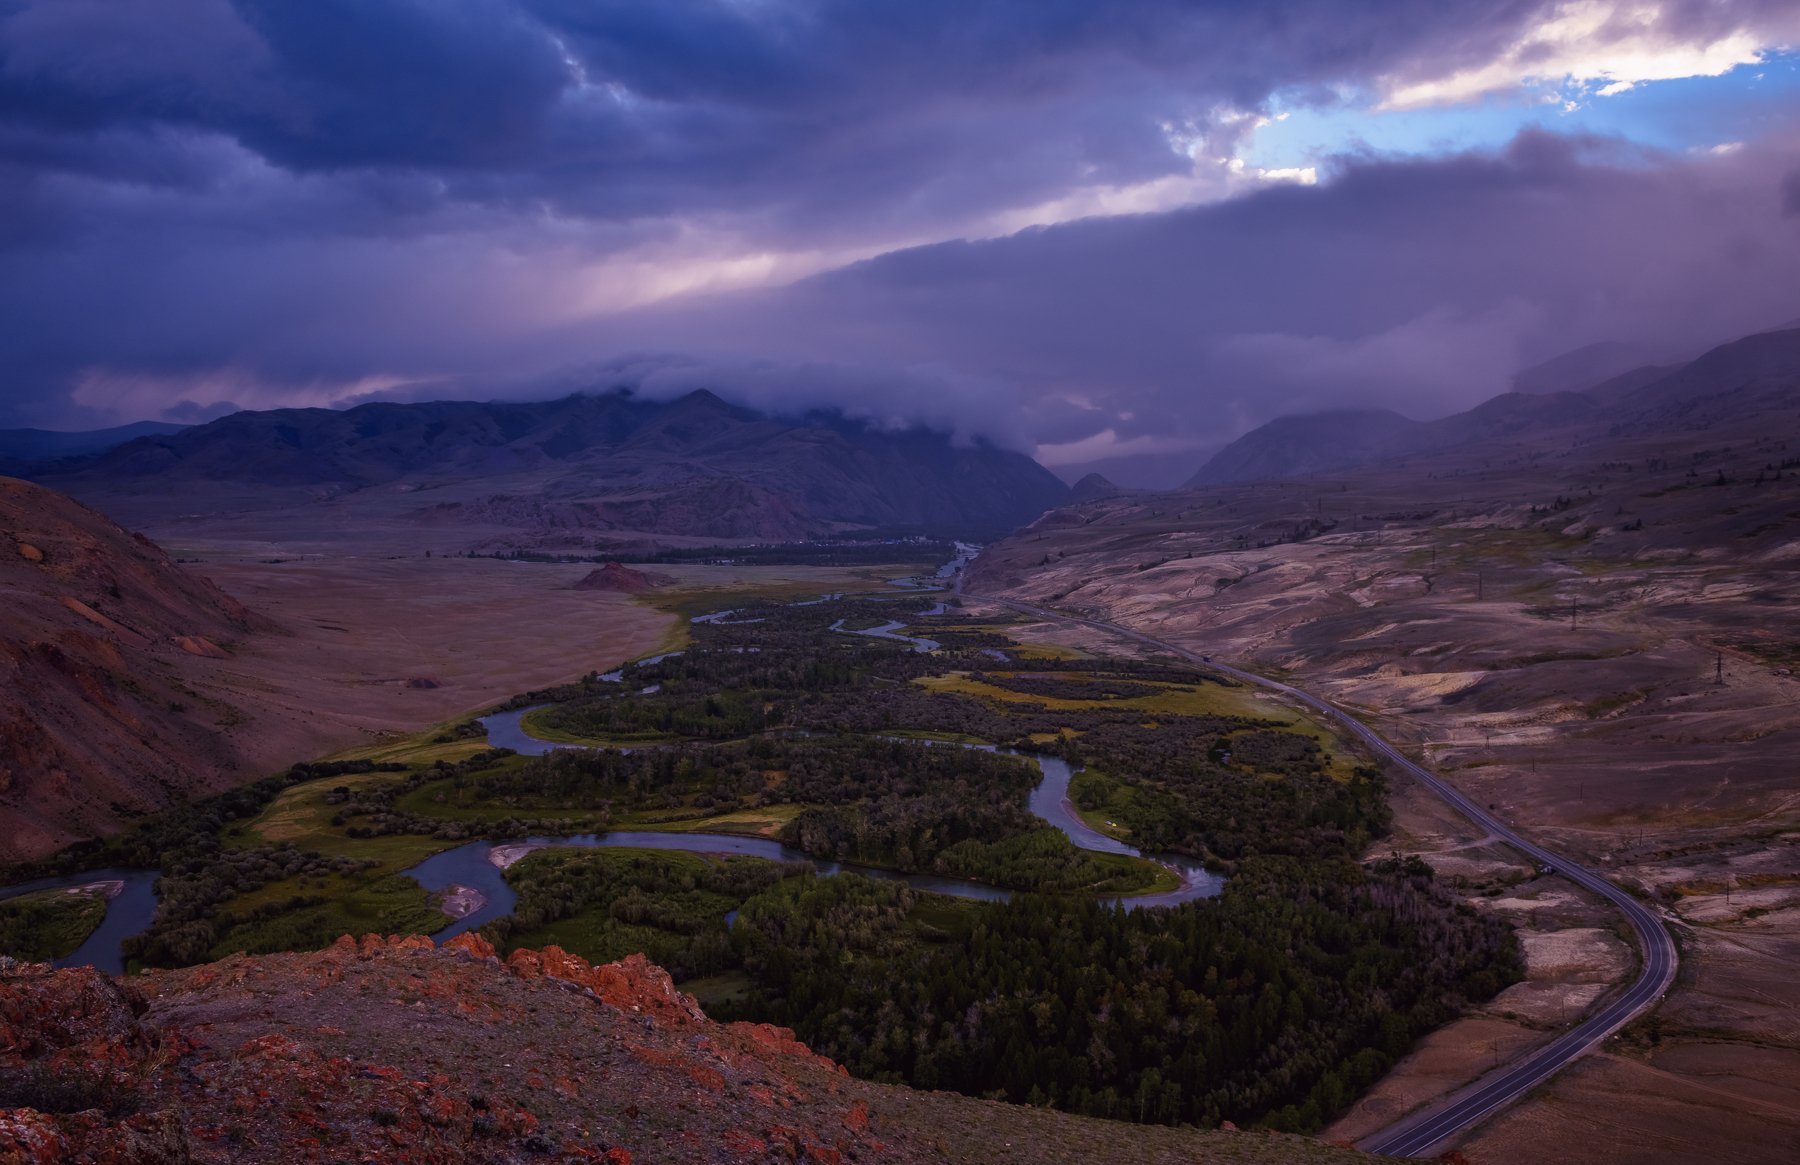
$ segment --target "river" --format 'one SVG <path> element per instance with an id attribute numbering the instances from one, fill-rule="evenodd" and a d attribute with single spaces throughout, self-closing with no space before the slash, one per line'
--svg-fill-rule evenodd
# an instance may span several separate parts
<path id="1" fill-rule="evenodd" d="M 54 963 L 56 967 L 91 966 L 110 974 L 123 974 L 122 942 L 148 928 L 157 903 L 154 886 L 160 871 L 152 870 L 109 868 L 35 880 L 0 889 L 0 901 L 45 890 L 71 890 L 96 883 L 117 882 L 122 887 L 108 899 L 105 917 L 100 924 L 75 951 Z"/>
<path id="2" fill-rule="evenodd" d="M 1119 897 L 1113 900 L 1128 909 L 1150 906 L 1170 906 L 1221 893 L 1225 879 L 1191 859 L 1170 855 L 1148 855 L 1089 826 L 1069 800 L 1068 789 L 1075 770 L 1061 758 L 977 744 L 950 745 L 946 742 L 897 738 L 935 746 L 967 747 L 1023 759 L 1036 766 L 1043 777 L 1030 793 L 1028 805 L 1036 816 L 1059 829 L 1081 850 L 1147 858 L 1170 869 L 1181 879 L 1178 887 L 1159 893 Z M 810 863 L 823 877 L 848 871 L 883 879 L 904 881 L 918 889 L 981 901 L 1005 901 L 1011 892 L 985 883 L 920 874 L 903 873 L 817 858 L 769 839 L 733 834 L 651 831 L 645 830 L 529 839 L 533 848 L 617 846 L 752 856 Z M 457 885 L 474 889 L 488 898 L 482 909 L 460 919 L 435 936 L 441 941 L 510 912 L 516 897 L 489 856 L 497 843 L 479 840 L 435 856 L 406 871 L 432 892 L 444 892 Z M 560 749 L 581 747 L 532 737 L 523 726 L 523 717 L 534 709 L 528 708 L 481 717 L 492 744 L 537 757 Z"/>
<path id="3" fill-rule="evenodd" d="M 626 847 L 747 856 L 809 863 L 823 877 L 851 871 L 872 878 L 903 881 L 916 889 L 982 901 L 1007 901 L 1009 890 L 977 882 L 902 872 L 819 859 L 770 839 L 731 834 L 616 830 L 605 833 L 527 839 L 529 847 Z M 1023 758 L 1038 766 L 1043 777 L 1028 799 L 1032 813 L 1063 831 L 1077 847 L 1097 852 L 1146 857 L 1175 871 L 1182 883 L 1170 891 L 1114 899 L 1128 909 L 1173 905 L 1219 894 L 1225 879 L 1187 858 L 1145 854 L 1090 827 L 1070 804 L 1067 790 L 1074 771 L 1060 758 L 1000 749 L 990 745 L 961 745 Z M 155 870 L 109 869 L 48 878 L 0 889 L 0 901 L 39 890 L 66 889 L 104 881 L 122 882 L 123 889 L 109 900 L 105 919 L 77 950 L 55 964 L 59 967 L 89 965 L 112 974 L 123 973 L 122 942 L 148 929 L 157 904 Z M 405 871 L 434 894 L 460 887 L 482 895 L 483 903 L 433 936 L 440 942 L 511 912 L 517 898 L 491 854 L 496 846 L 518 843 L 481 840 L 444 851 Z M 521 720 L 533 707 L 479 717 L 491 745 L 534 757 L 572 746 L 543 740 L 528 734 Z M 896 634 L 903 621 L 851 633 L 912 643 L 917 651 L 937 648 L 935 641 Z M 959 558 L 939 571 L 938 579 L 959 572 L 967 559 L 959 546 Z M 648 664 L 682 653 L 674 651 L 638 662 Z M 602 679 L 623 680 L 624 667 Z"/>

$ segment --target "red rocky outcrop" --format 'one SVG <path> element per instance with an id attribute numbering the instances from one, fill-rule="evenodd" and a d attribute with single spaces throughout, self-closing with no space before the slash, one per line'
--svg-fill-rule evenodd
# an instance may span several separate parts
<path id="1" fill-rule="evenodd" d="M 575 583 L 572 589 L 626 593 L 639 593 L 660 586 L 668 585 L 676 581 L 675 577 L 658 572 L 649 572 L 627 567 L 617 562 L 609 562 L 594 570 Z"/>
<path id="2" fill-rule="evenodd" d="M 464 934 L 438 949 L 424 936 L 346 936 L 318 953 L 231 957 L 206 966 L 117 981 L 87 969 L 56 971 L 37 965 L 0 964 L 0 1083 L 0 1165 L 52 1162 L 158 1165 L 165 1162 L 489 1162 L 834 1161 L 879 1159 L 886 1146 L 872 1135 L 868 1106 L 846 1093 L 855 1083 L 781 1029 L 766 1025 L 714 1023 L 641 954 L 598 966 L 557 947 L 516 951 L 502 962 L 486 939 Z"/>

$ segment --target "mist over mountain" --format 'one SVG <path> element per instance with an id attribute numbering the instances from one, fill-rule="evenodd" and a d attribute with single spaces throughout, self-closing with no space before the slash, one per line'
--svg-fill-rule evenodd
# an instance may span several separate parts
<path id="1" fill-rule="evenodd" d="M 140 438 L 51 474 L 59 486 L 140 521 L 173 506 L 186 515 L 291 509 L 368 517 L 423 528 L 475 526 L 543 534 L 574 531 L 639 533 L 724 538 L 793 539 L 864 528 L 991 536 L 1028 522 L 1068 493 L 1061 481 L 1023 454 L 921 428 L 891 431 L 822 411 L 791 419 L 758 413 L 700 389 L 669 401 L 644 400 L 622 391 L 528 403 L 492 402 L 370 403 L 346 410 L 302 409 L 239 412 L 177 433 Z"/>
<path id="2" fill-rule="evenodd" d="M 37 463 L 56 458 L 79 457 L 99 453 L 139 437 L 168 435 L 181 431 L 185 425 L 165 422 L 144 421 L 110 428 L 80 431 L 63 431 L 25 428 L 0 430 L 0 472 L 15 472 Z"/>
<path id="3" fill-rule="evenodd" d="M 1622 348 L 1607 346 L 1599 353 L 1584 349 L 1563 365 L 1552 362 L 1521 373 L 1515 383 L 1538 386 L 1539 391 L 1516 391 L 1498 395 L 1469 410 L 1432 421 L 1416 421 L 1389 410 L 1348 410 L 1281 417 L 1249 432 L 1218 452 L 1185 483 L 1187 487 L 1298 477 L 1389 462 L 1406 457 L 1530 441 L 1544 448 L 1611 437 L 1690 431 L 1763 413 L 1800 411 L 1800 328 L 1752 335 L 1717 347 L 1689 362 L 1672 367 L 1638 367 L 1586 385 L 1580 392 L 1548 388 L 1559 380 L 1580 382 L 1589 372 L 1614 360 Z"/>
<path id="4" fill-rule="evenodd" d="M 1512 378 L 1512 390 L 1522 393 L 1539 394 L 1585 390 L 1624 373 L 1659 365 L 1678 365 L 1683 360 L 1665 357 L 1649 344 L 1616 341 L 1601 341 L 1577 348 L 1520 370 Z"/>

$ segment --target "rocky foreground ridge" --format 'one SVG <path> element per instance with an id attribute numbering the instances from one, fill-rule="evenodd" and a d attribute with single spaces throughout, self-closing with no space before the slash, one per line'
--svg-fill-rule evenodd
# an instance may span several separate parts
<path id="1" fill-rule="evenodd" d="M 339 1162 L 784 1162 L 1065 1161 L 1129 1158 L 1147 1162 L 1331 1161 L 1367 1158 L 1317 1142 L 1262 1134 L 1142 1128 L 856 1080 L 778 1027 L 714 1023 L 641 954 L 598 967 L 554 947 L 517 951 L 502 962 L 481 938 L 464 934 L 440 949 L 422 937 L 370 936 L 311 953 L 231 958 L 206 966 L 127 979 L 27 964 L 0 966 L 0 1163 Z"/>

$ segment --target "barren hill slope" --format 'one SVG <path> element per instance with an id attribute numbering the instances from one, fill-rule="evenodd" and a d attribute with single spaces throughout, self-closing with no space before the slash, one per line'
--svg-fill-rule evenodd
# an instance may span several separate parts
<path id="1" fill-rule="evenodd" d="M 155 544 L 64 495 L 24 481 L 0 479 L 0 862 L 39 857 L 74 841 L 115 833 L 137 816 L 392 733 L 406 734 L 520 691 L 611 666 L 656 646 L 672 616 L 631 603 L 629 594 L 572 590 L 582 567 L 547 565 L 529 570 L 485 559 L 271 560 L 275 565 L 214 564 L 256 611 L 171 559 Z M 522 605 L 537 618 L 514 618 Z"/>
<path id="2" fill-rule="evenodd" d="M 188 683 L 199 659 L 226 657 L 238 641 L 270 626 L 205 579 L 187 574 L 152 543 L 61 494 L 16 479 L 0 479 L 0 666 L 7 676 L 0 698 L 0 854 L 12 858 L 43 849 L 48 843 L 104 831 L 132 812 L 166 806 L 181 796 L 222 786 L 236 770 L 240 758 L 215 729 L 220 718 L 236 716 L 236 709 L 197 695 Z"/>
<path id="3" fill-rule="evenodd" d="M 1296 1137 L 1133 1126 L 853 1079 L 776 1027 L 712 1022 L 642 955 L 596 968 L 555 948 L 514 952 L 503 965 L 484 941 L 466 934 L 437 950 L 426 938 L 342 940 L 322 953 L 233 958 L 198 968 L 112 981 L 89 970 L 0 969 L 0 1160 L 26 1162 L 110 1161 L 149 1165 L 179 1162 L 513 1162 L 708 1163 L 987 1162 L 1029 1165 L 1117 1160 L 1188 1165 L 1367 1161 L 1364 1155 Z"/>

